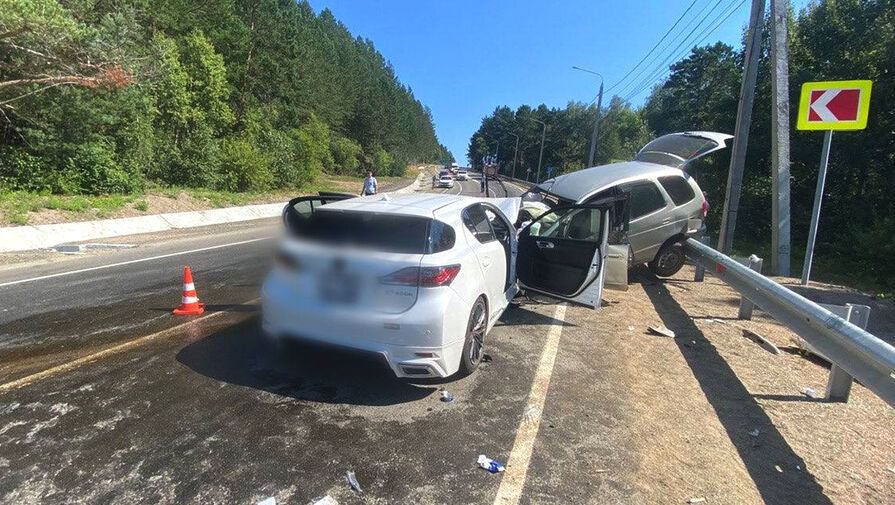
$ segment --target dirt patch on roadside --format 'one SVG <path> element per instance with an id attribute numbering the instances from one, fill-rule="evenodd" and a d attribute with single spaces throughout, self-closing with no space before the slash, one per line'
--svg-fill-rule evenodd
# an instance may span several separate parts
<path id="1" fill-rule="evenodd" d="M 895 496 L 895 463 L 891 451 L 895 433 L 895 410 L 857 383 L 847 404 L 811 400 L 799 392 L 807 386 L 823 394 L 829 367 L 820 360 L 807 359 L 790 347 L 793 333 L 756 308 L 752 322 L 736 320 L 740 295 L 717 279 L 707 275 L 705 283 L 692 283 L 693 269 L 688 266 L 672 279 L 657 279 L 641 269 L 633 274 L 630 292 L 604 292 L 606 299 L 619 302 L 600 313 L 605 326 L 607 313 L 612 313 L 611 323 L 619 337 L 613 347 L 628 373 L 635 432 L 642 441 L 640 470 L 635 478 L 647 503 L 680 503 L 692 497 L 706 497 L 709 503 L 883 503 Z M 866 303 L 874 299 L 839 286 L 813 285 L 811 295 L 826 303 Z M 891 328 L 892 303 L 877 300 L 871 313 L 871 327 L 884 332 Z M 742 335 L 743 328 L 756 332 L 787 351 L 775 356 Z M 663 324 L 676 333 L 674 339 L 648 335 L 647 326 Z"/>

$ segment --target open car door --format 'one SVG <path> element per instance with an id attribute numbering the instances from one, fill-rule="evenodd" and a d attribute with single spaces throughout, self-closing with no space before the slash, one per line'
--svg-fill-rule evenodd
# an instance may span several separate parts
<path id="1" fill-rule="evenodd" d="M 578 303 L 597 309 L 600 305 L 607 254 L 607 239 L 609 228 L 610 205 L 581 204 L 554 208 L 544 213 L 520 231 L 517 248 L 516 274 L 520 284 L 524 288 L 562 300 Z"/>
<path id="2" fill-rule="evenodd" d="M 293 234 L 300 232 L 310 216 L 314 213 L 315 209 L 332 202 L 343 200 L 356 197 L 354 195 L 339 193 L 326 193 L 322 192 L 316 196 L 307 196 L 294 198 L 288 202 L 283 211 L 283 218 L 284 224 L 288 233 Z"/>
<path id="3" fill-rule="evenodd" d="M 718 150 L 726 148 L 726 141 L 734 137 L 730 135 L 716 132 L 694 131 L 668 134 L 655 139 L 642 148 L 635 156 L 635 160 L 682 168 L 687 164 L 696 159 Z"/>

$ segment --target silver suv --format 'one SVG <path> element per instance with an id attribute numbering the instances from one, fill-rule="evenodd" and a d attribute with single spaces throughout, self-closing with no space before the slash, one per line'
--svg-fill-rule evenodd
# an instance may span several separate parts
<path id="1" fill-rule="evenodd" d="M 617 209 L 618 231 L 609 241 L 618 244 L 629 243 L 629 266 L 646 263 L 657 276 L 671 276 L 683 266 L 685 258 L 680 241 L 704 231 L 704 222 L 709 206 L 703 193 L 692 176 L 683 170 L 688 163 L 702 156 L 726 147 L 726 142 L 733 136 L 712 132 L 683 132 L 666 135 L 655 139 L 640 150 L 633 161 L 616 163 L 584 169 L 546 180 L 522 196 L 523 202 L 520 214 L 522 220 L 536 217 L 550 206 L 593 203 L 610 201 L 625 202 Z"/>

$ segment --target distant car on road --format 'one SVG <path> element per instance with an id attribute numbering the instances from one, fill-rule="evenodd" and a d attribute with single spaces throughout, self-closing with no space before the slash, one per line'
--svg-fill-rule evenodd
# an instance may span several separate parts
<path id="1" fill-rule="evenodd" d="M 458 169 L 455 175 L 456 175 L 456 179 L 459 181 L 465 181 L 469 180 L 468 171 L 465 169 L 462 168 Z"/>
<path id="2" fill-rule="evenodd" d="M 474 372 L 484 353 L 486 336 L 521 287 L 556 299 L 598 307 L 607 270 L 627 269 L 626 262 L 607 259 L 608 207 L 603 205 L 572 206 L 549 211 L 517 233 L 515 226 L 520 202 L 518 198 L 488 199 L 449 195 L 417 194 L 392 197 L 338 199 L 332 196 L 311 196 L 292 199 L 283 212 L 288 234 L 277 255 L 277 262 L 262 286 L 262 323 L 265 333 L 275 340 L 295 338 L 313 340 L 374 353 L 383 358 L 398 377 L 443 377 Z"/>
<path id="3" fill-rule="evenodd" d="M 631 266 L 644 263 L 658 276 L 671 276 L 683 266 L 685 258 L 681 240 L 702 232 L 709 205 L 698 183 L 682 169 L 693 160 L 726 147 L 726 142 L 733 136 L 721 133 L 696 131 L 670 134 L 654 139 L 640 150 L 633 161 L 617 163 L 589 168 L 566 174 L 544 181 L 523 195 L 523 219 L 531 218 L 555 206 L 596 202 L 623 197 L 628 199 L 626 222 L 630 223 L 626 238 L 630 248 Z"/>
<path id="4" fill-rule="evenodd" d="M 439 178 L 437 185 L 437 187 L 450 188 L 454 188 L 454 179 L 450 173 L 442 173 Z"/>

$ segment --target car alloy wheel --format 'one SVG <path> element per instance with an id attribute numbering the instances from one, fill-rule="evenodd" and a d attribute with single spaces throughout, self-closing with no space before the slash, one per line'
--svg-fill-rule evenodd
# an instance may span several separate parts
<path id="1" fill-rule="evenodd" d="M 480 297 L 476 301 L 471 310 L 463 351 L 460 364 L 460 371 L 461 375 L 466 375 L 470 374 L 477 368 L 481 361 L 484 353 L 484 339 L 487 326 L 487 308 L 484 299 Z"/>

